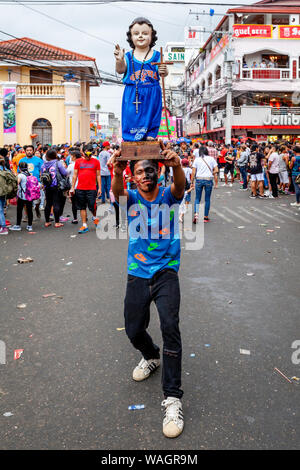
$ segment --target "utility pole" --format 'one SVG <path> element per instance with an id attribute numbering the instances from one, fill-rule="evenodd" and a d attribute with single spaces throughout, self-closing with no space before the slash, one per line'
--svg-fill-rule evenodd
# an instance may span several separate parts
<path id="1" fill-rule="evenodd" d="M 234 61 L 234 56 L 232 47 L 233 29 L 233 22 L 234 20 L 232 14 L 229 17 L 229 41 L 227 51 L 225 51 L 225 61 L 226 67 L 227 85 L 226 108 L 226 113 L 225 136 L 225 144 L 231 144 L 231 136 L 232 118 L 231 120 L 232 114 L 232 89 L 233 71 L 233 67 L 232 65 Z"/>

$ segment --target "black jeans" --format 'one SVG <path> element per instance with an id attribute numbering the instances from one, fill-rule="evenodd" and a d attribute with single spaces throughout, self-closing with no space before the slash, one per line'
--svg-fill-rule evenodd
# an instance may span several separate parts
<path id="1" fill-rule="evenodd" d="M 154 299 L 159 315 L 163 341 L 163 353 L 162 384 L 165 397 L 171 396 L 181 398 L 183 394 L 181 388 L 181 369 L 182 353 L 181 338 L 179 326 L 180 289 L 178 275 L 173 269 L 166 269 L 157 273 L 150 279 L 146 279 L 128 275 L 126 294 L 124 305 L 125 327 L 127 335 L 134 347 L 140 351 L 146 360 L 160 358 L 159 347 L 153 343 L 152 339 L 146 330 L 148 327 L 150 319 L 150 304 Z"/>
<path id="2" fill-rule="evenodd" d="M 49 222 L 50 212 L 51 212 L 51 208 L 53 205 L 53 211 L 55 220 L 55 224 L 59 222 L 59 218 L 61 214 L 61 209 L 63 206 L 63 201 L 64 197 L 62 191 L 57 188 L 57 186 L 53 186 L 55 187 L 47 187 L 45 191 L 46 203 L 44 214 L 45 214 L 45 218 L 46 222 Z"/>
<path id="3" fill-rule="evenodd" d="M 77 205 L 76 194 L 74 194 L 71 198 L 72 207 L 73 219 L 76 220 L 77 220 Z"/>
<path id="4" fill-rule="evenodd" d="M 26 206 L 28 218 L 28 225 L 31 226 L 32 226 L 33 218 L 33 202 L 31 201 L 24 200 L 20 198 L 18 198 L 17 201 L 17 225 L 21 226 L 22 214 L 24 205 Z"/>
<path id="5" fill-rule="evenodd" d="M 278 175 L 277 173 L 275 174 L 269 172 L 269 177 L 272 190 L 272 193 L 273 197 L 278 197 L 278 190 L 277 181 Z"/>

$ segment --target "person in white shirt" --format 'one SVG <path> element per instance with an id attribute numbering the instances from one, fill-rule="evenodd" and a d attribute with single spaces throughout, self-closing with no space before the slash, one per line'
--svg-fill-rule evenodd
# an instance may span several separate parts
<path id="1" fill-rule="evenodd" d="M 208 216 L 209 215 L 211 194 L 213 187 L 214 174 L 218 172 L 218 167 L 217 163 L 214 158 L 209 156 L 206 146 L 199 149 L 199 157 L 195 158 L 193 165 L 193 169 L 191 179 L 191 184 L 193 184 L 196 179 L 196 186 L 195 184 L 196 193 L 194 209 L 194 214 L 193 223 L 197 223 L 198 219 L 199 210 L 199 206 L 201 199 L 203 187 L 205 190 L 205 203 L 204 218 L 204 222 L 209 222 L 210 220 Z"/>
<path id="2" fill-rule="evenodd" d="M 277 182 L 279 171 L 279 164 L 280 160 L 278 152 L 278 146 L 274 145 L 271 149 L 269 153 L 267 158 L 268 160 L 268 165 L 269 177 L 272 190 L 272 197 L 277 199 L 278 195 L 278 189 Z"/>

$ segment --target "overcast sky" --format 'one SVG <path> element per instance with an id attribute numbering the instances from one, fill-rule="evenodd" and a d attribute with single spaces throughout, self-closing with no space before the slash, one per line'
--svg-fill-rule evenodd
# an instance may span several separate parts
<path id="1" fill-rule="evenodd" d="M 184 26 L 201 25 L 209 27 L 211 21 L 211 26 L 216 26 L 222 16 L 214 16 L 211 20 L 210 16 L 200 16 L 198 21 L 195 15 L 190 15 L 188 11 L 209 13 L 210 6 L 143 4 L 136 2 L 132 3 L 122 2 L 115 4 L 77 6 L 73 5 L 30 5 L 28 6 L 105 40 L 112 44 L 108 44 L 43 16 L 38 13 L 18 4 L 12 6 L 2 5 L 0 0 L 0 30 L 18 37 L 28 37 L 57 46 L 87 55 L 95 58 L 99 69 L 114 73 L 114 48 L 113 44 L 118 43 L 128 51 L 129 46 L 126 40 L 126 32 L 131 21 L 138 16 L 146 16 L 153 24 L 158 33 L 158 41 L 155 48 L 164 47 L 167 41 L 184 41 Z M 103 85 L 91 89 L 91 109 L 99 103 L 102 111 L 113 111 L 119 118 L 121 111 L 121 99 L 123 91 L 121 87 Z M 214 8 L 216 13 L 225 13 L 229 7 L 222 5 Z M 229 0 L 230 3 L 242 4 L 252 4 L 256 1 L 244 0 L 240 2 L 233 0 Z M 8 40 L 8 37 L 0 33 L 0 40 Z"/>

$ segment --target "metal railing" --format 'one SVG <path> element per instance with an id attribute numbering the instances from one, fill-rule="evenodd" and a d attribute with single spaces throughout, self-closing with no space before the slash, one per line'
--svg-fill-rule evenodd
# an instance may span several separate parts
<path id="1" fill-rule="evenodd" d="M 241 78 L 244 79 L 258 80 L 263 79 L 261 80 L 270 79 L 274 80 L 289 79 L 290 77 L 290 70 L 288 69 L 274 69 L 256 68 L 250 69 L 252 68 L 248 69 L 243 69 L 242 71 Z"/>

